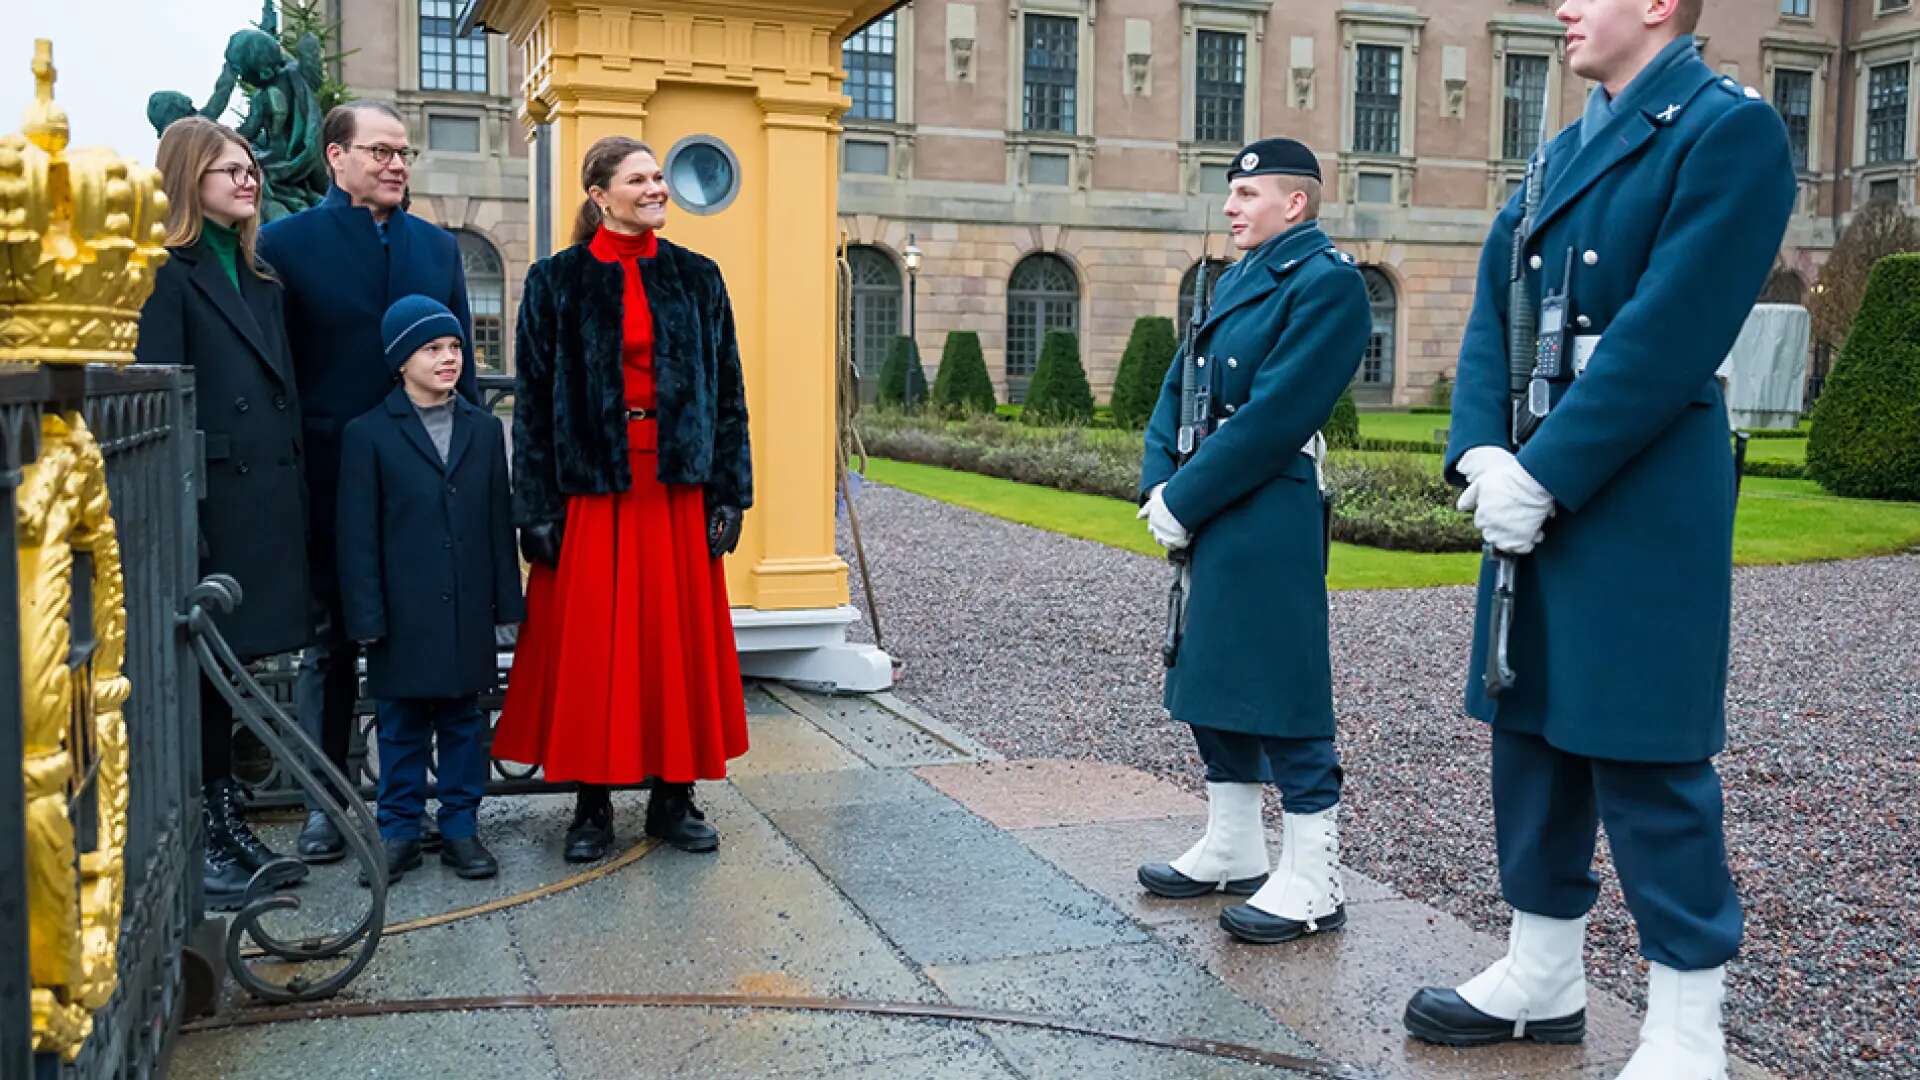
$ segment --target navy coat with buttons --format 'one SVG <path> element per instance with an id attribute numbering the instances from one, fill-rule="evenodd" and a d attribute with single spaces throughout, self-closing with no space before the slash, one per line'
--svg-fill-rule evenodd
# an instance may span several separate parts
<path id="1" fill-rule="evenodd" d="M 1544 192 L 1527 252 L 1531 295 L 1560 285 L 1572 251 L 1571 313 L 1579 334 L 1602 335 L 1583 372 L 1558 393 L 1553 409 L 1517 457 L 1557 503 L 1539 547 L 1520 561 L 1510 657 L 1518 682 L 1494 701 L 1482 689 L 1492 564 L 1483 569 L 1466 696 L 1468 711 L 1500 728 L 1535 734 L 1566 753 L 1621 761 L 1678 763 L 1704 760 L 1723 748 L 1735 483 L 1726 410 L 1713 374 L 1733 344 L 1768 274 L 1784 233 L 1796 187 L 1784 126 L 1768 103 L 1714 72 L 1683 41 L 1659 56 L 1619 97 L 1613 119 L 1583 146 L 1578 123 L 1559 134 L 1546 149 Z M 1462 483 L 1455 464 L 1468 448 L 1509 445 L 1507 341 L 1511 243 L 1522 210 L 1518 196 L 1498 215 L 1482 255 L 1477 291 L 1460 357 L 1445 467 L 1450 481 Z"/>
<path id="2" fill-rule="evenodd" d="M 1337 252 L 1317 224 L 1308 222 L 1266 242 L 1223 274 L 1193 348 L 1209 381 L 1220 425 L 1186 465 L 1174 471 L 1182 358 L 1172 363 L 1147 430 L 1140 488 L 1143 500 L 1162 482 L 1165 505 L 1191 533 L 1191 580 L 1185 635 L 1165 685 L 1164 702 L 1175 719 L 1200 726 L 1270 737 L 1323 738 L 1334 735 L 1321 499 L 1312 460 L 1301 447 L 1322 428 L 1362 359 L 1372 329 L 1364 283 L 1350 257 Z"/>
<path id="3" fill-rule="evenodd" d="M 346 194 L 335 186 L 319 205 L 269 224 L 260 231 L 259 251 L 279 272 L 286 286 L 286 321 L 305 419 L 313 543 L 311 552 L 316 586 L 330 596 L 334 591 L 333 519 L 340 461 L 340 433 L 348 422 L 380 404 L 393 386 L 393 369 L 385 363 L 380 324 L 393 301 L 417 293 L 444 303 L 467 330 L 466 341 L 472 344 L 471 319 L 463 269 L 456 239 L 447 231 L 398 209 L 388 217 L 383 234 L 367 208 L 353 206 Z M 471 347 L 458 391 L 470 400 L 479 400 Z"/>
<path id="4" fill-rule="evenodd" d="M 241 585 L 242 604 L 216 619 L 225 640 L 243 660 L 295 650 L 309 642 L 312 621 L 306 557 L 308 508 L 302 458 L 301 413 L 283 319 L 281 285 L 240 266 L 235 284 L 204 239 L 189 247 L 175 247 L 155 275 L 155 288 L 142 310 L 136 356 L 138 363 L 185 366 L 195 371 L 196 420 L 205 452 L 204 490 L 199 504 L 200 574 L 227 573 Z"/>
<path id="5" fill-rule="evenodd" d="M 496 686 L 496 625 L 518 623 L 524 616 L 503 430 L 499 420 L 457 395 L 448 458 L 444 464 L 404 388 L 394 388 L 381 405 L 347 425 L 343 438 L 338 517 L 338 557 L 346 635 L 367 643 L 368 693 L 377 698 L 453 698 Z"/>

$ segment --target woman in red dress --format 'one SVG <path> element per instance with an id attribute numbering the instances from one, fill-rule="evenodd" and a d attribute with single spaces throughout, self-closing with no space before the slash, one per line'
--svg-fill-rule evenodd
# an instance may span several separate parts
<path id="1" fill-rule="evenodd" d="M 655 235 L 665 218 L 668 190 L 654 153 L 637 140 L 609 136 L 592 145 L 583 163 L 584 202 L 570 247 L 537 263 L 528 274 L 519 315 L 513 443 L 514 505 L 523 554 L 532 565 L 527 611 L 492 752 L 496 758 L 542 766 L 546 780 L 579 783 L 575 815 L 564 844 L 569 862 L 604 858 L 614 841 L 609 788 L 653 780 L 645 831 L 685 851 L 713 852 L 719 837 L 692 802 L 693 781 L 724 779 L 728 761 L 747 750 L 745 711 L 721 557 L 737 545 L 743 511 L 751 504 L 751 468 L 741 366 L 726 287 L 714 262 Z"/>

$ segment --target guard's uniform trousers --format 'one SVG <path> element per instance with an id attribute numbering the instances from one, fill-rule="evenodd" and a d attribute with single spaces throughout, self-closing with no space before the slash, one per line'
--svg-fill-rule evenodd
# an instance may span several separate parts
<path id="1" fill-rule="evenodd" d="M 1344 776 L 1333 739 L 1268 737 L 1214 728 L 1195 722 L 1191 726 L 1208 783 L 1247 783 L 1270 784 L 1280 789 L 1286 813 L 1313 814 L 1338 805 Z"/>
<path id="2" fill-rule="evenodd" d="M 1494 812 L 1503 896 L 1517 911 L 1568 920 L 1585 914 L 1598 891 L 1591 867 L 1597 824 L 1603 822 L 1646 958 L 1682 972 L 1718 968 L 1737 952 L 1743 921 L 1723 849 L 1721 785 L 1709 759 L 1724 747 L 1735 485 L 1725 404 L 1713 374 L 1732 346 L 1775 258 L 1797 188 L 1782 123 L 1767 102 L 1708 68 L 1687 36 L 1662 51 L 1596 118 L 1569 126 L 1546 147 L 1543 195 L 1526 248 L 1524 271 L 1533 304 L 1549 291 L 1567 291 L 1576 376 L 1552 386 L 1553 408 L 1516 457 L 1556 504 L 1538 548 L 1519 559 L 1510 655 L 1518 682 L 1494 699 L 1483 690 L 1493 566 L 1484 567 L 1465 698 L 1469 712 L 1492 725 Z M 1451 482 L 1465 483 L 1456 464 L 1472 448 L 1508 446 L 1510 423 L 1507 351 L 1510 257 L 1522 199 L 1517 194 L 1497 218 L 1482 255 L 1476 298 L 1462 346 L 1446 467 Z"/>

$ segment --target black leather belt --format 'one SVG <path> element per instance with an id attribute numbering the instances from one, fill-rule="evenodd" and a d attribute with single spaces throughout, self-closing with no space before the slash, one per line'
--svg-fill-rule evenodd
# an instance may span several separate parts
<path id="1" fill-rule="evenodd" d="M 641 420 L 656 419 L 658 415 L 657 409 L 627 408 L 626 413 L 627 420 Z"/>

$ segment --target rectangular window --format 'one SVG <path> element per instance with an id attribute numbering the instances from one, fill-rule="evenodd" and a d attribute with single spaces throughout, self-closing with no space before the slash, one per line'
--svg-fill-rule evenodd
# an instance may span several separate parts
<path id="1" fill-rule="evenodd" d="M 1239 33 L 1199 30 L 1196 42 L 1196 94 L 1195 137 L 1196 141 L 1237 145 L 1243 142 L 1245 92 L 1246 88 L 1246 35 Z"/>
<path id="2" fill-rule="evenodd" d="M 1793 163 L 1797 170 L 1808 169 L 1811 133 L 1811 106 L 1813 73 L 1809 71 L 1784 68 L 1777 68 L 1775 73 L 1774 102 L 1785 124 L 1788 133 Z"/>
<path id="3" fill-rule="evenodd" d="M 1227 176 L 1230 169 L 1230 165 L 1220 164 L 1201 164 L 1199 187 L 1201 193 L 1223 195 L 1229 192 L 1230 186 Z"/>
<path id="4" fill-rule="evenodd" d="M 1897 202 L 1899 198 L 1898 180 L 1890 178 L 1871 181 L 1869 188 L 1869 202 Z"/>
<path id="5" fill-rule="evenodd" d="M 843 61 L 847 72 L 845 91 L 853 101 L 847 118 L 890 122 L 896 120 L 896 16 L 890 13 L 869 24 L 848 38 L 843 49 Z"/>
<path id="6" fill-rule="evenodd" d="M 1393 202 L 1394 180 L 1392 174 L 1362 172 L 1356 176 L 1356 202 L 1372 204 L 1389 204 Z"/>
<path id="7" fill-rule="evenodd" d="M 1905 155 L 1910 61 L 1902 61 L 1875 67 L 1870 70 L 1867 110 L 1867 142 L 1866 161 L 1870 164 L 1902 160 Z"/>
<path id="8" fill-rule="evenodd" d="M 1402 51 L 1398 46 L 1362 45 L 1356 46 L 1354 94 L 1354 150 L 1362 153 L 1399 154 L 1400 147 Z"/>
<path id="9" fill-rule="evenodd" d="M 418 12 L 420 77 L 421 89 L 481 93 L 488 93 L 486 33 L 477 26 L 466 37 L 455 39 L 453 31 L 461 0 L 419 0 Z"/>
<path id="10" fill-rule="evenodd" d="M 1029 154 L 1029 183 L 1036 185 L 1063 187 L 1069 185 L 1070 159 L 1066 154 L 1033 152 Z"/>
<path id="11" fill-rule="evenodd" d="M 1907 10 L 1910 6 L 1910 0 L 1878 0 L 1876 14 L 1884 14 Z"/>
<path id="12" fill-rule="evenodd" d="M 1782 15 L 1799 18 L 1810 18 L 1811 0 L 1781 0 L 1780 11 Z"/>
<path id="13" fill-rule="evenodd" d="M 849 139 L 844 143 L 844 169 L 848 174 L 885 175 L 889 172 L 890 149 L 887 143 Z"/>
<path id="14" fill-rule="evenodd" d="M 1072 134 L 1076 131 L 1077 108 L 1077 62 L 1078 20 L 1070 17 L 1031 15 L 1026 17 L 1023 105 L 1023 126 L 1029 131 Z"/>
<path id="15" fill-rule="evenodd" d="M 1503 129 L 1503 157 L 1510 160 L 1528 159 L 1538 147 L 1544 113 L 1550 60 L 1547 56 L 1510 53 L 1506 59 Z"/>
<path id="16" fill-rule="evenodd" d="M 480 149 L 480 127 L 478 119 L 473 117 L 430 115 L 428 119 L 429 145 L 433 150 L 469 153 L 478 153 Z"/>

